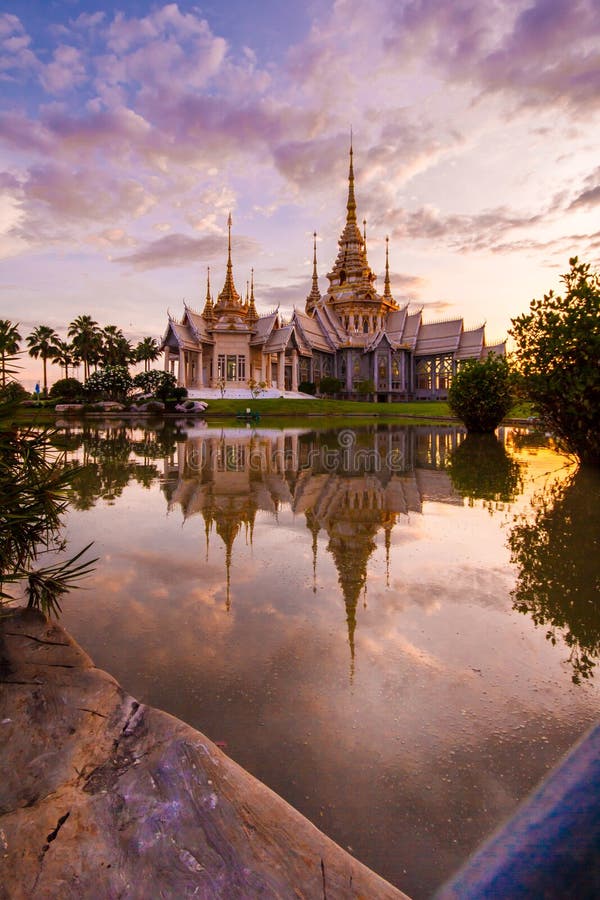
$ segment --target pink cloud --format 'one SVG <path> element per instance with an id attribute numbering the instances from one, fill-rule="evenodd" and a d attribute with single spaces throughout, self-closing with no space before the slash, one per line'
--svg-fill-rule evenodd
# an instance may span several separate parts
<path id="1" fill-rule="evenodd" d="M 86 71 L 81 53 L 76 47 L 62 44 L 55 49 L 52 62 L 47 65 L 40 74 L 40 79 L 46 91 L 52 94 L 62 93 L 73 89 L 83 83 L 86 78 Z"/>

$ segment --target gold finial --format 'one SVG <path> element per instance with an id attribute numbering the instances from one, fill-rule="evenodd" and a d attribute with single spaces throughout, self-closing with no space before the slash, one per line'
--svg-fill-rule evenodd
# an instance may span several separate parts
<path id="1" fill-rule="evenodd" d="M 352 133 L 351 131 L 350 152 L 349 172 L 348 179 L 349 183 L 347 207 L 347 223 L 356 223 L 356 204 L 354 192 L 353 152 L 352 139 Z"/>
<path id="2" fill-rule="evenodd" d="M 231 253 L 231 239 L 232 217 L 230 212 L 227 220 L 228 228 L 228 255 L 226 276 L 224 286 L 218 298 L 217 305 L 219 307 L 218 312 L 223 308 L 234 306 L 240 307 L 240 298 L 236 290 L 233 279 Z"/>
<path id="3" fill-rule="evenodd" d="M 389 265 L 389 236 L 386 236 L 386 263 L 385 274 L 384 293 L 384 297 L 390 300 L 392 299 L 391 290 L 390 280 Z"/>
<path id="4" fill-rule="evenodd" d="M 321 298 L 318 285 L 317 258 L 316 252 L 317 232 L 313 231 L 313 270 L 311 291 L 307 299 L 305 308 L 307 313 L 311 311 L 315 304 L 319 302 Z"/>
<path id="5" fill-rule="evenodd" d="M 364 247 L 366 253 L 367 240 L 366 227 L 367 221 L 365 217 L 363 220 L 363 235 Z"/>
<path id="6" fill-rule="evenodd" d="M 204 309 L 202 314 L 205 319 L 212 319 L 214 316 L 213 306 L 211 294 L 210 283 L 210 267 L 207 267 L 207 284 L 206 299 Z"/>
<path id="7" fill-rule="evenodd" d="M 254 289 L 254 270 L 252 267 L 251 271 L 250 290 L 250 296 L 248 306 L 248 320 L 251 322 L 256 322 L 259 317 L 255 306 Z"/>

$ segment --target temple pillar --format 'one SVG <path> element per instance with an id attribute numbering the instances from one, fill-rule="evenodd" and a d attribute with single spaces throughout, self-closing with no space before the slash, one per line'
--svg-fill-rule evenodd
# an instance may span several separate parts
<path id="1" fill-rule="evenodd" d="M 353 373 L 353 361 L 352 354 L 348 353 L 346 355 L 346 390 L 349 394 L 352 390 L 353 384 L 352 385 Z"/>
<path id="2" fill-rule="evenodd" d="M 197 354 L 197 363 L 196 361 L 197 368 L 196 381 L 196 385 L 200 388 L 204 386 L 203 373 L 203 354 L 201 348 Z"/>
<path id="3" fill-rule="evenodd" d="M 294 349 L 291 354 L 292 360 L 292 380 L 291 387 L 292 391 L 298 391 L 298 351 Z"/>
<path id="4" fill-rule="evenodd" d="M 171 357 L 171 352 L 169 347 L 167 345 L 164 352 L 164 371 L 168 372 L 170 371 Z"/>
<path id="5" fill-rule="evenodd" d="M 285 351 L 282 351 L 277 354 L 278 361 L 277 364 L 277 389 L 284 391 L 285 389 Z"/>
<path id="6" fill-rule="evenodd" d="M 178 384 L 181 387 L 186 387 L 186 370 L 185 351 L 180 347 L 179 354 Z"/>

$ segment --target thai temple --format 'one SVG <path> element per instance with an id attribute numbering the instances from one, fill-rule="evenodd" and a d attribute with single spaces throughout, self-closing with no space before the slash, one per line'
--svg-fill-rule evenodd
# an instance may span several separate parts
<path id="1" fill-rule="evenodd" d="M 265 315 L 258 314 L 254 293 L 254 272 L 243 300 L 234 284 L 231 244 L 232 219 L 228 218 L 228 252 L 224 286 L 214 301 L 208 275 L 205 305 L 201 313 L 186 305 L 180 322 L 170 316 L 162 345 L 165 356 L 165 369 L 177 375 L 179 384 L 191 390 L 206 388 L 246 388 L 253 382 L 282 391 L 296 391 L 303 382 L 319 383 L 324 376 L 340 379 L 344 396 L 351 398 L 363 393 L 366 383 L 379 401 L 445 398 L 454 373 L 463 360 L 484 358 L 490 352 L 505 354 L 505 343 L 486 346 L 484 325 L 466 330 L 461 318 L 424 323 L 421 309 L 411 310 L 408 302 L 398 303 L 391 292 L 388 241 L 386 237 L 386 262 L 383 292 L 379 293 L 367 258 L 366 222 L 361 233 L 357 220 L 352 145 L 350 151 L 346 223 L 338 242 L 339 252 L 328 276 L 329 286 L 324 296 L 319 292 L 315 233 L 314 240 L 312 285 L 301 313 L 296 309 L 286 323 L 277 310 Z"/>

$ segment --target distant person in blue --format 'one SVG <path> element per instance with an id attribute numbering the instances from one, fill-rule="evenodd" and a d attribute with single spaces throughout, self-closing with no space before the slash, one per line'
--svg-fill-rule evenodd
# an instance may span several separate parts
<path id="1" fill-rule="evenodd" d="M 37 398 L 38 397 L 39 398 L 40 391 L 40 387 L 39 382 L 36 382 L 34 390 Z"/>

